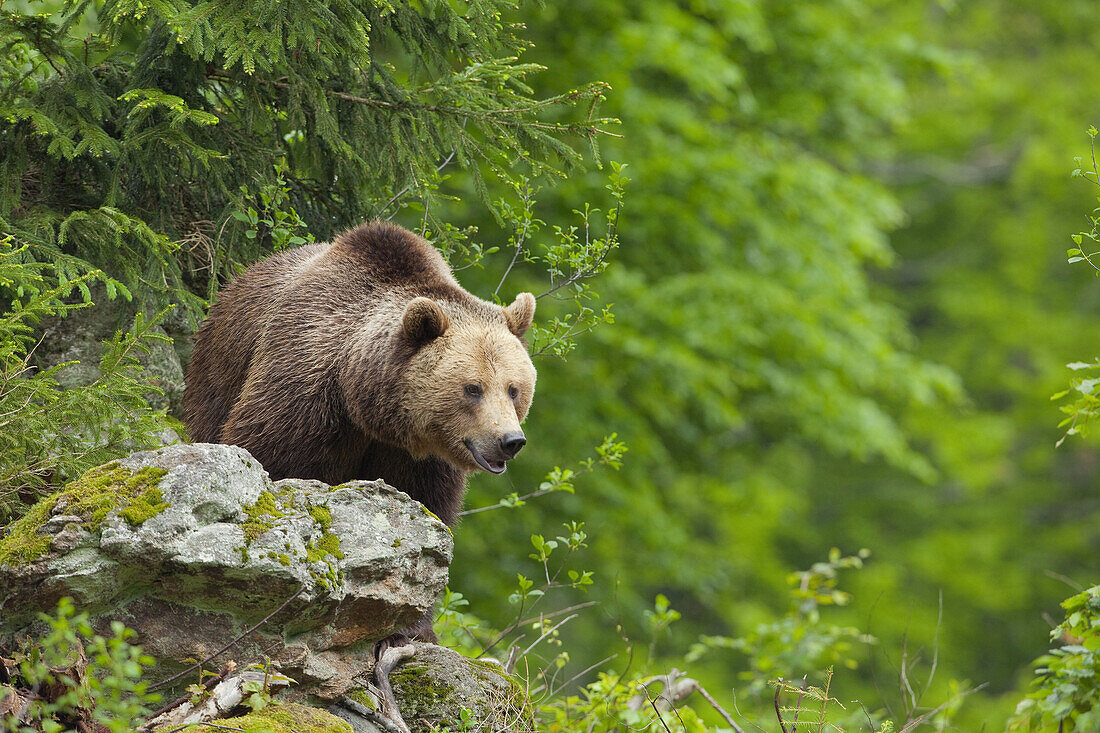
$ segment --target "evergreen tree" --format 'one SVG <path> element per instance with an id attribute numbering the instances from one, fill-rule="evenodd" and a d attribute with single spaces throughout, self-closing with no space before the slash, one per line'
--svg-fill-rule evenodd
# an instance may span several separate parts
<path id="1" fill-rule="evenodd" d="M 286 204 L 318 239 L 386 211 L 386 202 L 397 194 L 425 186 L 439 166 L 452 161 L 472 173 L 479 189 L 487 195 L 483 174 L 514 181 L 518 171 L 555 173 L 576 163 L 580 154 L 564 140 L 573 133 L 595 139 L 595 110 L 605 91 L 598 83 L 539 100 L 523 80 L 538 67 L 516 60 L 526 44 L 503 15 L 515 5 L 509 0 L 332 3 L 198 2 L 65 2 L 53 13 L 5 12 L 0 20 L 0 38 L 4 51 L 0 69 L 0 223 L 35 260 L 52 263 L 63 281 L 98 266 L 129 287 L 198 309 L 202 302 L 187 293 L 188 284 L 210 287 L 236 263 L 248 263 L 272 245 L 272 225 L 250 230 L 247 221 L 229 220 L 231 212 L 257 209 L 259 222 L 274 221 L 270 191 L 284 189 Z M 583 122 L 543 121 L 544 111 L 582 105 Z"/>
<path id="2" fill-rule="evenodd" d="M 441 170 L 449 165 L 465 171 L 485 203 L 494 182 L 517 186 L 529 176 L 560 176 L 583 159 L 577 144 L 595 139 L 607 121 L 595 117 L 606 88 L 598 83 L 535 98 L 524 80 L 540 68 L 519 59 L 527 44 L 510 18 L 513 0 L 335 2 L 57 1 L 0 6 L 0 228 L 5 244 L 0 296 L 10 309 L 5 322 L 0 411 L 8 415 L 0 474 L 0 516 L 16 489 L 51 485 L 124 449 L 153 444 L 151 429 L 171 422 L 149 410 L 135 381 L 111 382 L 116 362 L 133 381 L 140 370 L 123 355 L 104 363 L 103 400 L 61 395 L 51 372 L 32 372 L 33 324 L 43 315 L 93 300 L 92 281 L 103 282 L 95 297 L 135 298 L 137 311 L 147 313 L 178 303 L 194 325 L 221 282 L 268 251 L 330 236 L 371 217 L 391 216 L 412 197 L 420 201 L 422 229 L 431 230 L 447 254 L 467 263 L 484 255 L 480 246 L 438 220 L 431 207 Z M 53 444 L 63 436 L 98 434 L 107 430 L 113 438 L 89 438 L 93 451 Z M 143 317 L 111 348 L 140 343 L 152 320 Z"/>

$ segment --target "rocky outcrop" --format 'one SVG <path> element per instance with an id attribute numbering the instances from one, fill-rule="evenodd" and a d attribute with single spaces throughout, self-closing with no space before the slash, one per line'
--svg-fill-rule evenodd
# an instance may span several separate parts
<path id="1" fill-rule="evenodd" d="M 515 678 L 505 673 L 500 665 L 491 661 L 471 661 L 451 650 L 432 644 L 416 644 L 415 656 L 391 675 L 396 697 L 401 701 L 401 713 L 412 731 L 429 731 L 436 721 L 465 721 L 468 730 L 487 731 L 534 731 L 534 722 L 525 687 Z"/>
<path id="2" fill-rule="evenodd" d="M 90 384 L 100 377 L 99 365 L 104 343 L 118 331 L 125 332 L 132 328 L 135 313 L 140 306 L 121 297 L 110 300 L 102 286 L 93 286 L 91 290 L 95 306 L 70 310 L 65 317 L 46 317 L 40 324 L 41 338 L 32 355 L 33 363 L 42 368 L 62 364 L 69 364 L 54 376 L 63 388 Z M 147 395 L 154 409 L 166 408 L 174 415 L 182 415 L 182 403 L 185 386 L 183 364 L 190 351 L 192 328 L 181 308 L 177 307 L 168 313 L 160 324 L 153 327 L 151 332 L 171 338 L 150 339 L 145 342 L 148 351 L 137 351 L 136 355 L 143 368 L 146 377 L 164 393 Z M 148 306 L 143 309 L 148 317 L 156 312 L 156 308 Z"/>
<path id="3" fill-rule="evenodd" d="M 250 454 L 233 446 L 194 444 L 141 452 L 94 470 L 36 506 L 0 536 L 0 648 L 13 644 L 17 637 L 34 634 L 36 613 L 51 610 L 66 595 L 102 629 L 119 620 L 138 632 L 137 642 L 157 661 L 151 681 L 163 680 L 187 668 L 189 659 L 203 659 L 224 648 L 205 668 L 216 670 L 232 658 L 240 669 L 268 657 L 294 683 L 276 695 L 286 701 L 327 707 L 346 718 L 354 730 L 373 730 L 371 721 L 356 713 L 371 709 L 374 643 L 415 622 L 430 609 L 446 581 L 453 543 L 447 527 L 408 496 L 382 482 L 355 482 L 333 487 L 315 481 L 291 480 L 272 482 Z M 454 723 L 473 714 L 489 729 L 502 730 L 522 717 L 526 699 L 515 682 L 493 665 L 470 661 L 432 644 L 418 644 L 415 656 L 391 673 L 396 696 L 414 732 Z M 174 686 L 196 681 L 192 672 Z"/>
<path id="4" fill-rule="evenodd" d="M 281 680 L 273 707 L 228 724 L 241 729 L 383 731 L 393 730 L 374 682 L 374 644 L 423 617 L 446 582 L 453 544 L 448 528 L 415 500 L 380 481 L 353 482 L 333 487 L 316 481 L 288 480 L 273 482 L 248 452 L 232 446 L 193 444 L 138 453 L 93 470 L 35 506 L 0 535 L 0 651 L 39 631 L 35 619 L 67 596 L 104 632 L 117 620 L 138 632 L 137 643 L 158 662 L 149 681 L 167 681 L 202 658 L 206 670 L 233 669 L 207 698 L 185 703 L 162 717 L 168 729 L 185 722 L 228 714 L 241 701 L 250 663 L 272 661 L 258 676 L 267 680 L 274 669 Z M 530 730 L 532 726 L 524 688 L 494 664 L 469 660 L 432 644 L 416 644 L 413 656 L 390 673 L 396 701 L 412 733 L 439 729 Z M 167 700 L 198 677 L 193 670 L 165 687 Z"/>

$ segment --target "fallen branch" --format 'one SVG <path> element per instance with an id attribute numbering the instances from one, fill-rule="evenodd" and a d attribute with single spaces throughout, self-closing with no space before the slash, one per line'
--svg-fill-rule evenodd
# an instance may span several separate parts
<path id="1" fill-rule="evenodd" d="M 372 674 L 379 691 L 382 703 L 380 713 L 385 717 L 402 733 L 411 733 L 401 714 L 395 698 L 389 676 L 394 667 L 401 662 L 415 655 L 415 647 L 411 644 L 407 644 L 397 647 L 388 647 L 379 657 Z"/>
<path id="2" fill-rule="evenodd" d="M 175 699 L 153 713 L 149 716 L 149 720 L 152 721 L 165 714 L 179 707 L 194 697 L 194 693 L 188 692 Z M 201 682 L 202 686 L 208 691 L 221 682 L 227 675 L 236 670 L 237 666 L 231 659 L 220 673 L 214 674 Z M 139 727 L 139 731 L 149 730 L 153 724 L 150 721 Z"/>
<path id="3" fill-rule="evenodd" d="M 146 724 L 146 728 L 174 726 L 168 733 L 176 733 L 189 725 L 198 724 L 212 725 L 210 721 L 226 717 L 243 702 L 247 694 L 244 688 L 246 683 L 257 682 L 271 686 L 284 686 L 290 684 L 290 680 L 280 676 L 272 676 L 264 671 L 255 669 L 246 669 L 221 681 L 210 690 L 210 694 L 197 703 L 188 700 L 178 707 L 151 720 Z"/>
<path id="4" fill-rule="evenodd" d="M 387 733 L 405 733 L 394 722 L 377 711 L 371 709 L 349 697 L 344 697 L 341 701 L 338 706 L 331 707 L 329 711 L 340 716 L 340 712 L 349 711 L 369 721 Z M 343 711 L 339 710 L 343 707 Z"/>

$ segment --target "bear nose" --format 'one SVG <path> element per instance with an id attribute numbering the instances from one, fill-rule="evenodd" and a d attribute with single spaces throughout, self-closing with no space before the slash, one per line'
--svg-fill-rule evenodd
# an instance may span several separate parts
<path id="1" fill-rule="evenodd" d="M 500 439 L 500 445 L 503 452 L 510 458 L 514 457 L 524 446 L 526 443 L 525 435 L 521 432 L 515 432 L 507 433 Z"/>

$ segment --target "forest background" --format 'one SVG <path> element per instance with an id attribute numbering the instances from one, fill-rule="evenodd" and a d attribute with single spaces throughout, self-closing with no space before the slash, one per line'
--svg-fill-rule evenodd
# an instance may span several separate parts
<path id="1" fill-rule="evenodd" d="M 836 665 L 831 689 L 896 720 L 984 683 L 959 703 L 950 725 L 963 730 L 1000 730 L 1025 692 L 1067 595 L 1100 581 L 1099 453 L 1094 442 L 1065 432 L 1053 395 L 1074 379 L 1067 364 L 1097 357 L 1100 288 L 1084 263 L 1068 264 L 1066 252 L 1096 200 L 1091 184 L 1070 172 L 1089 165 L 1088 127 L 1100 117 L 1100 101 L 1087 91 L 1100 41 L 1100 8 L 1085 0 L 942 2 L 565 0 L 543 5 L 500 2 L 306 3 L 292 16 L 268 4 L 250 29 L 239 22 L 247 4 L 167 2 L 2 3 L 8 51 L 2 109 L 0 223 L 26 262 L 41 262 L 65 287 L 93 264 L 151 312 L 170 302 L 196 319 L 219 283 L 262 254 L 381 215 L 434 236 L 451 258 L 465 287 L 484 297 L 547 289 L 542 280 L 584 270 L 576 237 L 606 237 L 607 211 L 619 245 L 579 281 L 540 300 L 539 383 L 525 451 L 503 478 L 476 477 L 466 503 L 472 509 L 563 484 L 521 507 L 469 514 L 457 529 L 451 588 L 469 602 L 450 622 L 505 628 L 518 573 L 534 576 L 530 536 L 554 536 L 563 522 L 584 521 L 588 544 L 571 559 L 594 574 L 583 597 L 562 595 L 558 605 L 597 600 L 556 634 L 571 674 L 618 653 L 598 670 L 624 665 L 626 637 L 655 671 L 676 665 L 762 721 L 772 693 L 752 685 L 764 675 L 821 682 L 826 666 Z M 838 608 L 823 608 L 822 648 L 806 648 L 773 626 L 789 609 L 788 574 L 828 558 L 833 546 L 846 556 L 871 551 L 863 569 L 842 572 Z M 17 490 L 47 491 L 83 463 L 27 471 L 30 432 L 16 449 L 5 445 L 5 513 L 18 514 Z M 557 473 L 618 440 L 628 446 L 620 469 Z M 50 68 L 68 86 L 35 116 L 21 103 L 49 91 Z M 360 87 L 337 89 L 318 78 L 354 78 L 357 59 L 368 59 L 372 75 Z M 112 75 L 111 58 L 136 55 L 143 79 Z M 110 436 L 91 456 L 103 460 L 133 435 Z M 126 123 L 93 131 L 87 116 Z M 621 210 L 615 208 L 622 176 L 630 178 Z M 601 210 L 583 226 L 584 201 Z M 220 84 L 229 100 L 199 93 Z M 359 4 L 379 32 L 356 20 Z M 246 100 L 271 114 L 244 114 Z"/>

